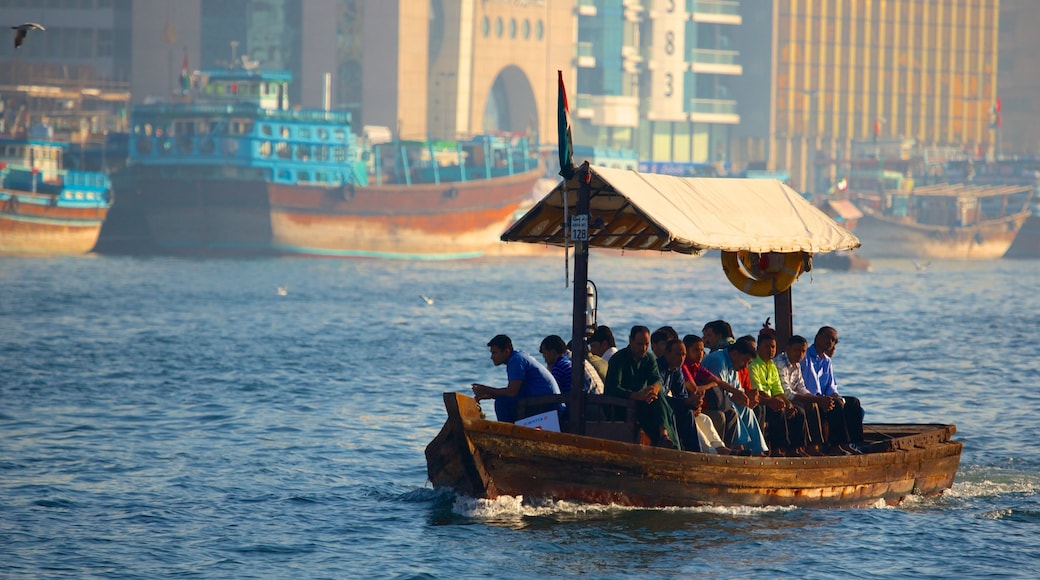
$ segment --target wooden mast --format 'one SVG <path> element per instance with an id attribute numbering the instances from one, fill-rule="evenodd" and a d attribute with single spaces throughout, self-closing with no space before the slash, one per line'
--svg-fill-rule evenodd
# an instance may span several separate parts
<path id="1" fill-rule="evenodd" d="M 591 177 L 589 164 L 586 160 L 576 173 L 580 180 L 576 211 L 568 228 L 574 245 L 574 263 L 572 329 L 571 341 L 572 363 L 571 394 L 568 405 L 570 432 L 582 435 L 584 423 L 584 378 L 586 318 L 588 273 L 589 242 L 590 230 L 589 226 Z M 578 224 L 582 227 L 572 227 Z"/>

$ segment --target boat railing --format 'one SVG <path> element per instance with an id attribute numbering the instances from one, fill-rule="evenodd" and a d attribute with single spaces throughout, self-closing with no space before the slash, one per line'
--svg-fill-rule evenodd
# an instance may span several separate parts
<path id="1" fill-rule="evenodd" d="M 561 417 L 561 430 L 567 432 L 576 432 L 586 436 L 632 443 L 639 442 L 639 428 L 636 421 L 635 402 L 629 399 L 607 395 L 581 393 L 576 400 L 575 393 L 518 398 L 517 411 L 519 418 L 524 418 L 554 409 L 561 404 L 573 405 L 578 399 L 584 407 L 582 428 L 579 432 L 570 428 L 570 412 Z"/>
<path id="2" fill-rule="evenodd" d="M 349 126 L 352 121 L 352 114 L 348 111 L 327 111 L 316 109 L 294 109 L 286 110 L 261 108 L 254 103 L 231 103 L 227 104 L 201 103 L 179 104 L 158 103 L 136 106 L 134 112 L 135 117 L 141 119 L 151 116 L 201 117 L 206 116 L 233 116 L 254 117 L 261 120 L 300 121 L 334 123 Z"/>
<path id="3" fill-rule="evenodd" d="M 378 183 L 383 183 L 381 167 L 393 167 L 392 181 L 403 184 L 459 182 L 484 180 L 513 175 L 533 170 L 540 166 L 536 149 L 531 148 L 526 137 L 509 138 L 493 135 L 482 135 L 466 141 L 444 142 L 400 141 L 372 146 Z"/>

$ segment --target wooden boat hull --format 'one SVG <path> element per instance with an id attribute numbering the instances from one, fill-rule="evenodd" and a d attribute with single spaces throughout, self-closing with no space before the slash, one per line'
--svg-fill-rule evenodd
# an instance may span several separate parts
<path id="1" fill-rule="evenodd" d="M 1003 218 L 986 221 L 973 226 L 957 227 L 923 225 L 901 221 L 896 218 L 866 212 L 857 224 L 856 233 L 862 243 L 861 254 L 870 258 L 917 258 L 940 259 L 968 259 L 972 260 L 995 259 L 1002 257 L 1008 250 L 1029 214 L 1024 212 Z"/>
<path id="2" fill-rule="evenodd" d="M 4 192 L 8 194 L 0 203 L 0 254 L 80 255 L 88 253 L 94 248 L 108 211 L 107 203 L 100 203 L 94 207 L 71 206 L 55 204 L 51 196 L 21 192 Z M 12 196 L 18 201 L 12 203 Z"/>
<path id="3" fill-rule="evenodd" d="M 272 184 L 260 179 L 245 180 L 236 178 L 171 180 L 143 172 L 133 180 L 138 206 L 150 235 L 160 250 L 178 253 L 281 254 L 338 257 L 377 257 L 441 259 L 478 257 L 502 244 L 497 238 L 523 202 L 527 200 L 541 170 L 487 180 L 454 183 L 334 188 Z"/>
<path id="4" fill-rule="evenodd" d="M 963 445 L 950 439 L 956 427 L 945 425 L 867 425 L 867 431 L 886 441 L 875 444 L 888 450 L 859 455 L 799 458 L 766 458 L 716 455 L 676 451 L 567 434 L 536 430 L 480 418 L 480 408 L 472 398 L 452 392 L 444 395 L 448 418 L 441 432 L 426 449 L 429 478 L 433 484 L 475 497 L 492 499 L 501 495 L 546 497 L 593 503 L 648 507 L 709 505 L 839 507 L 871 506 L 880 503 L 897 504 L 910 494 L 935 495 L 952 486 Z"/>

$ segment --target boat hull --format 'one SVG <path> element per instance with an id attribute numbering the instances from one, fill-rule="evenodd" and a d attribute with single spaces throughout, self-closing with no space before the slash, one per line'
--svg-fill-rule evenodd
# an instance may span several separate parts
<path id="1" fill-rule="evenodd" d="M 482 181 L 402 186 L 330 187 L 274 184 L 260 179 L 171 179 L 143 172 L 132 180 L 142 216 L 151 237 L 160 250 L 175 253 L 283 254 L 316 256 L 450 259 L 481 256 L 502 244 L 497 237 L 512 219 L 517 208 L 530 197 L 530 192 L 541 171 L 534 171 Z"/>
<path id="2" fill-rule="evenodd" d="M 594 503 L 649 507 L 710 505 L 761 506 L 852 507 L 899 503 L 910 494 L 935 495 L 952 486 L 963 444 L 949 440 L 956 428 L 943 425 L 915 426 L 879 425 L 866 427 L 889 435 L 888 450 L 853 456 L 770 458 L 716 455 L 685 452 L 531 429 L 480 418 L 480 409 L 472 398 L 453 393 L 444 394 L 449 419 L 426 451 L 430 482 L 470 496 L 492 499 L 501 495 L 544 497 Z"/>
<path id="3" fill-rule="evenodd" d="M 896 218 L 867 213 L 858 222 L 856 233 L 862 243 L 859 253 L 869 258 L 914 258 L 979 260 L 1000 258 L 1006 253 L 1028 216 L 1028 211 L 1005 218 L 987 221 L 974 226 L 956 227 L 923 225 L 901 221 Z"/>
<path id="4" fill-rule="evenodd" d="M 1040 216 L 1036 215 L 1031 215 L 1024 223 L 1004 257 L 1018 259 L 1040 259 Z"/>
<path id="5" fill-rule="evenodd" d="M 69 207 L 60 203 L 56 205 L 51 196 L 20 192 L 10 192 L 0 203 L 0 254 L 76 255 L 89 253 L 94 247 L 109 209 L 104 205 L 93 207 Z M 12 196 L 18 200 L 12 204 Z"/>

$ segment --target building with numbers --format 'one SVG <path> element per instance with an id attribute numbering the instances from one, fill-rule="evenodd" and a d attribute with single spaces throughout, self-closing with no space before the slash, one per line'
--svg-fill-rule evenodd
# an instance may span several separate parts
<path id="1" fill-rule="evenodd" d="M 730 162 L 729 143 L 740 118 L 732 82 L 743 74 L 739 53 L 731 47 L 741 25 L 740 2 L 732 0 L 711 0 L 683 1 L 587 0 L 577 3 L 577 82 L 574 112 L 576 142 L 595 146 L 634 149 L 645 164 L 667 162 L 688 174 L 698 165 L 712 165 L 724 170 Z"/>

